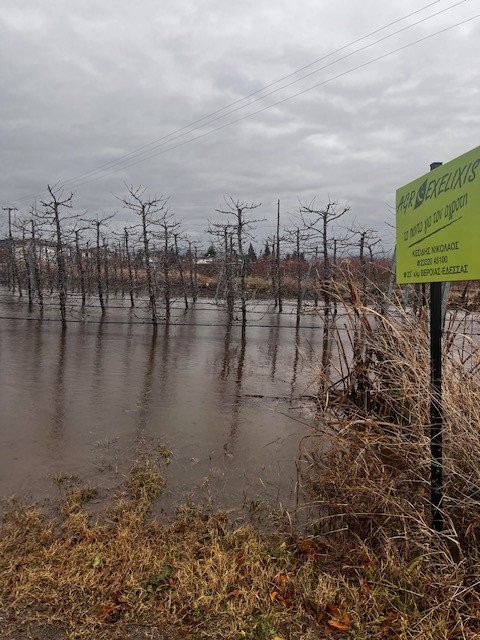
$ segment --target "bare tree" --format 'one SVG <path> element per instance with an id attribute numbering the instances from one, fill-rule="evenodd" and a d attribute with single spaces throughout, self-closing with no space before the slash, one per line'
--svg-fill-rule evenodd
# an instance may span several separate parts
<path id="1" fill-rule="evenodd" d="M 48 224 L 53 226 L 56 250 L 57 284 L 62 325 L 63 330 L 67 327 L 66 314 L 67 285 L 66 278 L 65 245 L 64 237 L 63 224 L 66 220 L 76 217 L 62 218 L 61 213 L 63 209 L 72 209 L 73 193 L 65 197 L 63 195 L 63 189 L 59 186 L 52 187 L 47 185 L 49 198 L 41 203 L 44 209 L 43 214 L 36 214 L 41 224 Z"/>
<path id="2" fill-rule="evenodd" d="M 235 272 L 238 265 L 238 256 L 234 247 L 234 235 L 235 231 L 234 226 L 229 223 L 219 223 L 209 221 L 208 233 L 214 238 L 218 246 L 218 254 L 220 258 L 218 261 L 218 267 L 216 299 L 222 294 L 225 300 L 227 309 L 227 322 L 229 325 L 233 322 L 235 302 Z"/>
<path id="3" fill-rule="evenodd" d="M 87 289 L 86 284 L 86 270 L 83 256 L 83 252 L 80 244 L 81 240 L 80 233 L 88 228 L 87 226 L 76 226 L 73 230 L 75 241 L 75 261 L 77 269 L 78 282 L 80 289 L 82 310 L 86 304 L 86 293 Z"/>
<path id="4" fill-rule="evenodd" d="M 129 241 L 129 232 L 127 226 L 125 226 L 124 231 L 124 239 L 125 253 L 127 262 L 128 278 L 128 287 L 130 299 L 130 305 L 132 308 L 135 306 L 134 301 L 134 279 L 133 275 L 131 253 L 131 249 Z"/>
<path id="5" fill-rule="evenodd" d="M 281 241 L 280 232 L 280 199 L 278 199 L 277 204 L 277 215 L 276 238 L 275 263 L 276 268 L 275 271 L 276 275 L 275 277 L 276 283 L 275 306 L 279 305 L 278 306 L 278 310 L 281 314 L 283 309 L 282 296 L 282 285 L 280 265 L 281 264 L 280 249 L 280 239 Z"/>
<path id="6" fill-rule="evenodd" d="M 330 235 L 330 228 L 332 224 L 343 216 L 350 210 L 348 206 L 340 206 L 339 203 L 329 200 L 325 206 L 318 208 L 316 204 L 315 198 L 308 204 L 300 204 L 300 212 L 305 229 L 311 232 L 315 236 L 319 238 L 321 256 L 323 260 L 322 269 L 322 291 L 326 308 L 330 307 L 332 292 L 332 264 L 330 252 L 332 239 Z"/>
<path id="7" fill-rule="evenodd" d="M 175 233 L 179 227 L 179 223 L 174 220 L 174 215 L 164 208 L 159 224 L 162 230 L 163 240 L 163 274 L 164 284 L 163 282 L 164 293 L 165 313 L 167 322 L 169 322 L 171 310 L 171 284 L 170 277 L 171 255 L 171 240 L 175 237 Z"/>
<path id="8" fill-rule="evenodd" d="M 247 238 L 252 238 L 250 232 L 254 223 L 262 221 L 261 219 L 253 220 L 247 220 L 244 213 L 257 209 L 262 203 L 246 203 L 238 199 L 236 200 L 231 197 L 225 198 L 226 209 L 216 209 L 217 212 L 234 217 L 235 222 L 232 226 L 236 235 L 236 248 L 238 252 L 239 264 L 239 285 L 242 315 L 242 328 L 245 328 L 247 320 L 246 295 L 246 256 L 244 250 L 244 244 Z"/>
<path id="9" fill-rule="evenodd" d="M 368 264 L 372 265 L 374 259 L 373 250 L 375 246 L 379 244 L 381 240 L 377 237 L 377 233 L 375 230 L 366 228 L 356 229 L 352 228 L 351 231 L 352 236 L 356 241 L 355 243 L 358 247 L 358 253 L 360 276 L 360 289 L 364 303 L 367 291 L 368 271 Z"/>
<path id="10" fill-rule="evenodd" d="M 32 217 L 30 222 L 31 226 L 31 251 L 30 258 L 32 263 L 36 288 L 40 309 L 43 310 L 43 280 L 40 265 L 40 259 L 41 251 L 37 244 L 37 237 L 34 217 L 33 216 L 34 210 L 32 210 Z"/>
<path id="11" fill-rule="evenodd" d="M 108 250 L 105 244 L 105 238 L 101 244 L 102 237 L 101 234 L 101 229 L 109 220 L 113 218 L 115 214 L 100 217 L 97 215 L 96 219 L 92 220 L 91 223 L 95 231 L 96 250 L 95 254 L 97 287 L 99 301 L 103 315 L 106 310 L 104 290 L 102 275 L 102 253 L 106 254 Z M 108 282 L 108 263 L 107 265 L 108 256 L 104 255 L 103 266 L 103 273 L 105 277 L 105 282 Z"/>
<path id="12" fill-rule="evenodd" d="M 124 206 L 136 214 L 140 219 L 141 238 L 143 245 L 144 258 L 150 309 L 153 327 L 157 328 L 158 320 L 156 301 L 156 285 L 151 260 L 150 250 L 152 227 L 158 227 L 160 222 L 157 216 L 165 211 L 167 200 L 164 196 L 156 197 L 146 195 L 146 187 L 141 187 L 127 186 L 127 195 L 120 199 Z"/>
<path id="13" fill-rule="evenodd" d="M 305 274 L 308 269 L 308 264 L 305 259 L 305 255 L 311 235 L 309 231 L 304 229 L 302 226 L 296 225 L 286 231 L 287 242 L 293 245 L 294 249 L 293 253 L 293 257 L 295 261 L 296 287 L 296 321 L 298 326 L 300 319 L 303 305 L 304 291 L 303 283 Z"/>

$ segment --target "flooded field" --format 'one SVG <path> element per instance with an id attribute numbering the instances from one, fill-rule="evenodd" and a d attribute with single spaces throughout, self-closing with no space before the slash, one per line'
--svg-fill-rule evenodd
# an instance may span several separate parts
<path id="1" fill-rule="evenodd" d="M 0 492 L 3 497 L 17 495 L 40 499 L 50 496 L 61 479 L 73 476 L 105 490 L 119 484 L 134 460 L 149 450 L 159 452 L 171 461 L 165 468 L 167 484 L 162 507 L 188 499 L 207 500 L 229 508 L 265 500 L 290 507 L 295 503 L 296 473 L 295 461 L 300 439 L 308 432 L 309 410 L 314 406 L 308 396 L 315 392 L 315 372 L 321 362 L 321 319 L 315 313 L 305 316 L 302 327 L 296 328 L 293 307 L 278 315 L 265 303 L 251 304 L 245 340 L 239 326 L 226 327 L 224 310 L 203 299 L 185 313 L 180 302 L 175 303 L 171 322 L 154 332 L 151 325 L 143 324 L 141 300 L 133 315 L 119 300 L 112 301 L 103 321 L 96 306 L 89 307 L 82 318 L 77 307 L 70 307 L 70 324 L 63 334 L 53 305 L 46 308 L 43 320 L 38 319 L 38 310 L 30 311 L 27 305 L 3 292 L 0 297 Z"/>

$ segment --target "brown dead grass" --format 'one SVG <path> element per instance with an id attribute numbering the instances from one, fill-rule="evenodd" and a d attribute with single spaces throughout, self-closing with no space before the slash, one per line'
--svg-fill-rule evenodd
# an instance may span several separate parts
<path id="1" fill-rule="evenodd" d="M 250 526 L 232 527 L 224 514 L 208 515 L 193 506 L 180 507 L 175 522 L 168 524 L 149 517 L 148 511 L 162 484 L 159 468 L 150 460 L 136 465 L 112 505 L 100 518 L 93 519 L 87 510 L 91 488 L 77 488 L 68 495 L 57 517 L 48 516 L 36 507 L 12 507 L 3 519 L 0 541 L 0 603 L 8 620 L 2 638 L 23 630 L 21 637 L 40 637 L 41 629 L 56 628 L 55 638 L 191 638 L 227 638 L 255 640 L 352 637 L 361 639 L 400 638 L 437 639 L 462 637 L 472 638 L 465 613 L 462 620 L 464 635 L 456 635 L 457 620 L 443 603 L 444 591 L 438 588 L 436 568 L 427 555 L 416 557 L 407 565 L 392 544 L 377 555 L 354 535 L 347 542 L 339 535 L 262 534 Z"/>
<path id="2" fill-rule="evenodd" d="M 437 638 L 480 638 L 480 351 L 478 340 L 470 336 L 471 320 L 462 313 L 449 316 L 443 341 L 443 401 L 445 420 L 443 433 L 444 497 L 443 503 L 444 531 L 440 534 L 431 529 L 429 410 L 430 399 L 428 318 L 426 311 L 415 315 L 396 304 L 385 316 L 373 305 L 361 304 L 359 292 L 350 285 L 350 302 L 346 307 L 346 316 L 331 331 L 339 355 L 333 384 L 331 372 L 320 374 L 323 405 L 318 421 L 319 429 L 304 441 L 301 472 L 304 489 L 314 499 L 318 512 L 318 527 L 326 533 L 341 528 L 344 543 L 357 536 L 367 548 L 390 567 L 392 584 L 400 585 L 401 567 L 422 565 L 420 584 L 409 590 L 414 602 L 435 618 L 434 611 L 446 621 L 443 631 L 432 622 Z M 331 446 L 327 452 L 316 444 L 328 435 Z"/>

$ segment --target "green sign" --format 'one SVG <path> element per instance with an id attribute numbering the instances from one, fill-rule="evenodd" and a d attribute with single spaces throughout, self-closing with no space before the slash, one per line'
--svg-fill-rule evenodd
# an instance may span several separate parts
<path id="1" fill-rule="evenodd" d="M 398 284 L 470 280 L 480 280 L 480 146 L 439 167 L 397 190 L 396 195 L 396 278 Z"/>

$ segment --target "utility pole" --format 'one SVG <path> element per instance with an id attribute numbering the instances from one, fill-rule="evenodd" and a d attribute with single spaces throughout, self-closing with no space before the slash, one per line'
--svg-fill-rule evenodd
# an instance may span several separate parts
<path id="1" fill-rule="evenodd" d="M 9 252 L 9 270 L 10 272 L 8 276 L 11 281 L 12 292 L 15 293 L 15 281 L 17 277 L 17 271 L 15 261 L 14 249 L 13 245 L 12 226 L 12 211 L 16 211 L 19 210 L 15 207 L 7 206 L 1 208 L 5 211 L 8 211 L 8 236 L 9 240 L 8 244 Z M 22 293 L 21 288 L 20 281 L 18 283 L 20 298 Z"/>
<path id="2" fill-rule="evenodd" d="M 12 231 L 11 216 L 11 211 L 15 211 L 19 210 L 15 207 L 5 206 L 7 207 L 2 207 L 3 210 L 8 211 L 8 235 L 11 240 L 12 237 Z"/>
<path id="3" fill-rule="evenodd" d="M 281 284 L 280 261 L 280 199 L 278 199 L 277 204 L 277 218 L 276 241 L 275 263 L 276 273 L 276 284 L 277 288 L 276 295 L 276 299 L 278 302 L 278 309 L 279 313 L 282 313 L 282 289 Z"/>

